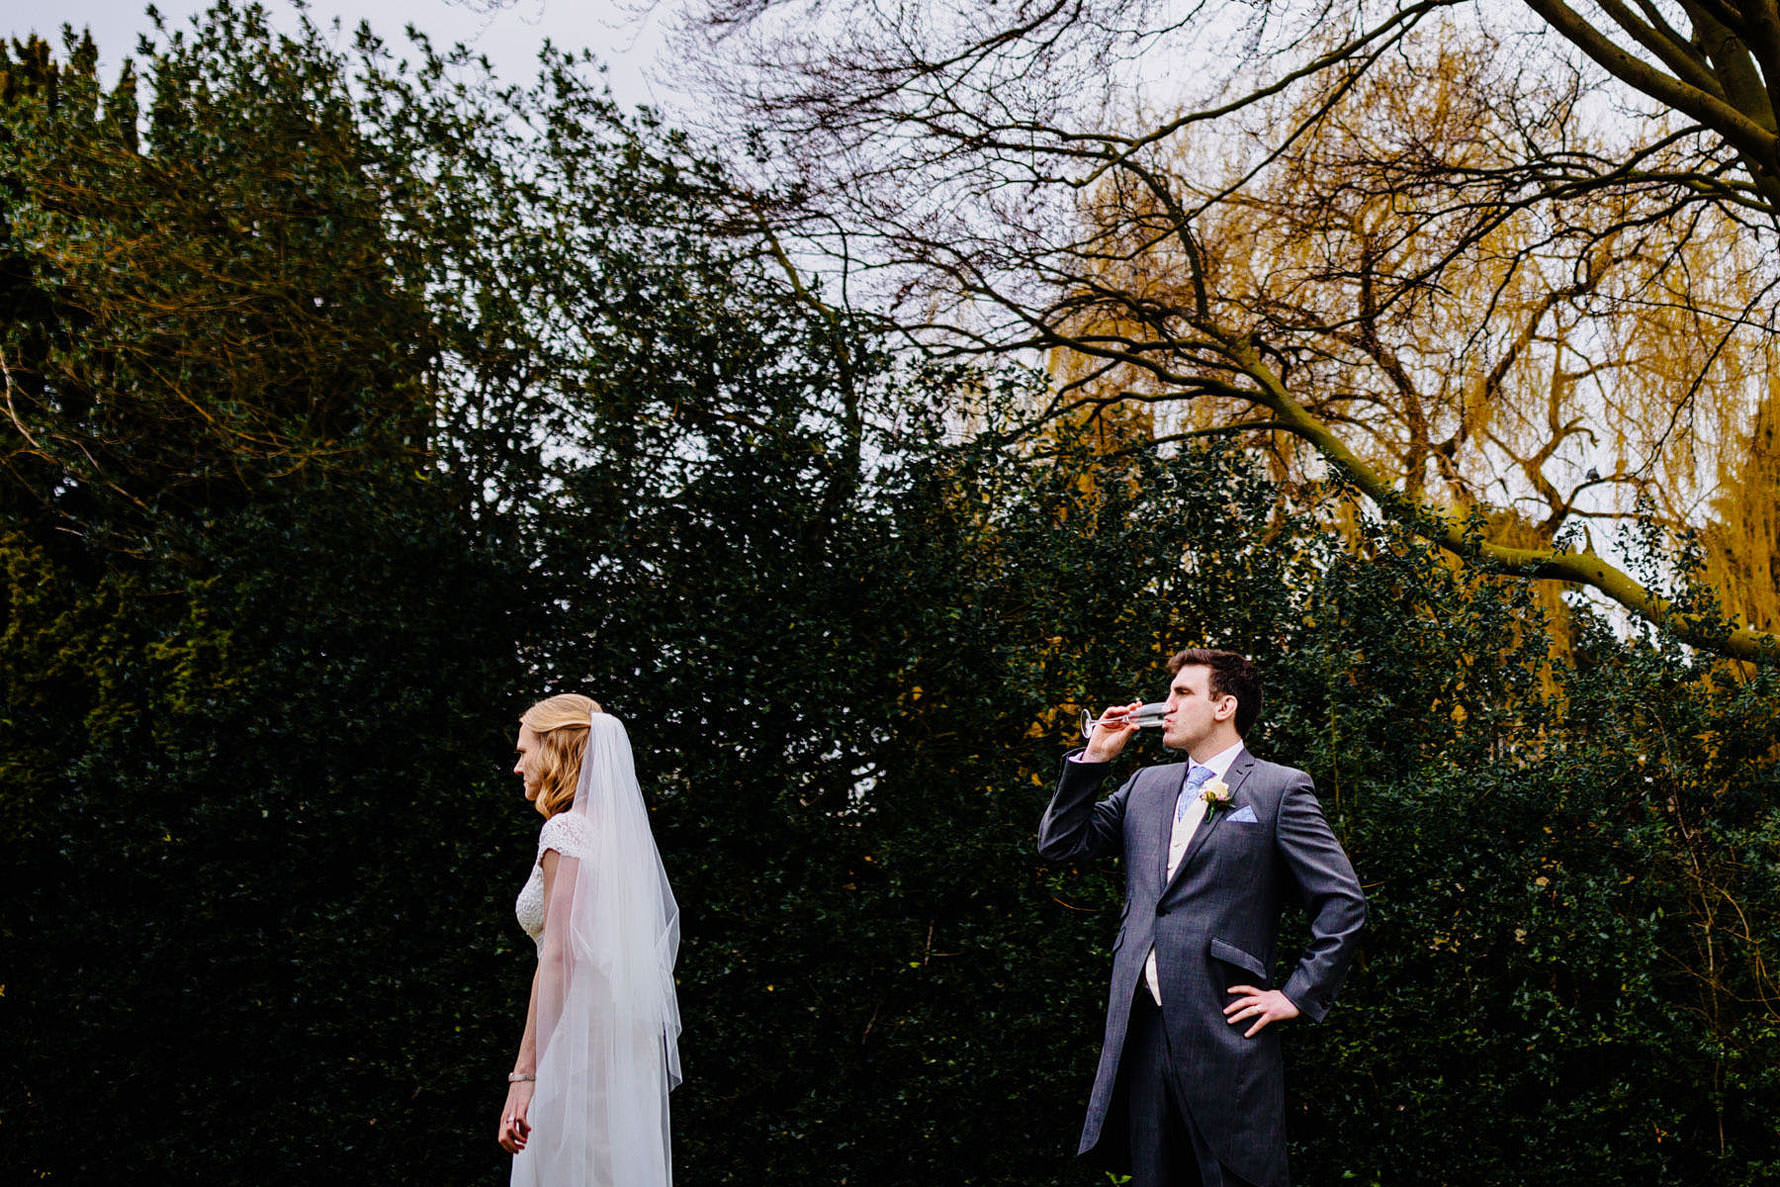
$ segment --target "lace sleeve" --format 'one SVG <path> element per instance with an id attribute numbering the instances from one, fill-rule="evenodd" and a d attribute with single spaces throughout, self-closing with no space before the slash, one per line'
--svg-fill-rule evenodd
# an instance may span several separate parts
<path id="1" fill-rule="evenodd" d="M 547 850 L 555 850 L 562 856 L 579 860 L 587 856 L 590 851 L 591 841 L 589 822 L 586 817 L 574 812 L 561 812 L 545 821 L 540 833 L 538 848 L 538 859 Z"/>

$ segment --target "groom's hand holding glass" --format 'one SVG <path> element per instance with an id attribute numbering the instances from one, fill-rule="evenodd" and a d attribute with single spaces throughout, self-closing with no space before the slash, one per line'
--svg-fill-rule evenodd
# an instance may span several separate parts
<path id="1" fill-rule="evenodd" d="M 1094 723 L 1089 735 L 1087 746 L 1081 756 L 1081 761 L 1094 763 L 1109 762 L 1118 756 L 1131 739 L 1141 728 L 1136 719 L 1138 711 L 1144 707 L 1141 701 L 1124 705 L 1108 706 Z"/>

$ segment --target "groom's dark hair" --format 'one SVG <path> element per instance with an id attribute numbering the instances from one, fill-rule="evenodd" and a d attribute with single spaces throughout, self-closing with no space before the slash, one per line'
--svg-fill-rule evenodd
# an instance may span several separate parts
<path id="1" fill-rule="evenodd" d="M 1260 715 L 1263 699 L 1259 676 L 1253 665 L 1246 657 L 1234 652 L 1203 648 L 1188 648 L 1178 652 L 1169 660 L 1168 669 L 1171 677 L 1187 666 L 1203 666 L 1209 669 L 1208 690 L 1213 697 L 1232 695 L 1238 700 L 1233 724 L 1240 737 L 1245 737 Z"/>

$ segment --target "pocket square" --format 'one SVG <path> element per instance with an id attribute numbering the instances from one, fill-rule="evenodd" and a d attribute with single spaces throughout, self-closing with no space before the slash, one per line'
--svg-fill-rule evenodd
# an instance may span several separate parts
<path id="1" fill-rule="evenodd" d="M 1259 823 L 1251 805 L 1244 805 L 1231 815 L 1230 819 L 1231 823 Z"/>

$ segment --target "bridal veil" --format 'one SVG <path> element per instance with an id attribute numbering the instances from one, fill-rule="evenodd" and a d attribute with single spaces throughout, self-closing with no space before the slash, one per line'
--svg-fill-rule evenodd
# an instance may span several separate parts
<path id="1" fill-rule="evenodd" d="M 513 1160 L 514 1187 L 666 1187 L 671 1181 L 667 1094 L 681 1079 L 677 1042 L 680 1026 L 673 975 L 679 937 L 678 911 L 650 828 L 626 731 L 615 716 L 594 712 L 572 807 L 580 853 L 560 852 L 546 913 L 538 976 L 538 1061 L 528 1144 Z"/>

